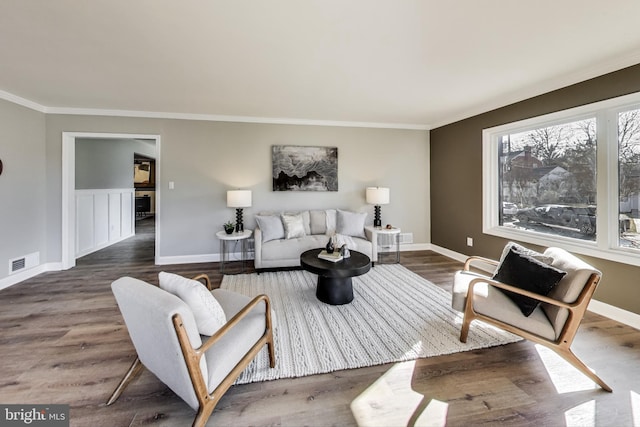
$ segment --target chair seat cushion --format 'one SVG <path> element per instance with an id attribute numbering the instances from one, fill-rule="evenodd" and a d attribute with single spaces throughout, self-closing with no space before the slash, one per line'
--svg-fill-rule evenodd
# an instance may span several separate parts
<path id="1" fill-rule="evenodd" d="M 265 305 L 264 301 L 253 308 L 251 312 L 225 334 L 215 345 L 205 352 L 205 356 L 208 372 L 208 382 L 209 392 L 212 392 L 264 334 L 266 326 L 265 313 Z M 247 296 L 223 289 L 215 289 L 211 292 L 220 303 L 229 320 L 252 300 Z"/>
<path id="2" fill-rule="evenodd" d="M 551 323 L 542 310 L 540 306 L 536 307 L 528 317 L 524 316 L 518 306 L 505 294 L 495 287 L 491 286 L 487 283 L 479 283 L 474 286 L 473 307 L 475 312 L 517 327 L 553 341 L 557 338 Z M 455 274 L 452 295 L 452 305 L 454 309 L 464 312 L 469 284 L 474 279 L 489 278 L 476 273 L 460 271 Z"/>

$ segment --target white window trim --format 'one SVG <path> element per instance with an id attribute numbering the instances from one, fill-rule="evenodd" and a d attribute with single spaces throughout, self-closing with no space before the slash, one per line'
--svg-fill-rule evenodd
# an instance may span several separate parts
<path id="1" fill-rule="evenodd" d="M 548 114 L 483 130 L 483 233 L 490 235 L 547 247 L 558 246 L 577 253 L 631 265 L 640 266 L 640 250 L 618 247 L 619 230 L 618 213 L 619 206 L 618 193 L 618 157 L 617 134 L 617 113 L 640 106 L 640 92 L 603 101 Z M 542 127 L 596 116 L 597 121 L 597 193 L 596 200 L 598 208 L 597 223 L 597 233 L 595 242 L 576 239 L 544 233 L 519 230 L 499 225 L 499 179 L 498 136 L 516 133 L 536 127 Z"/>

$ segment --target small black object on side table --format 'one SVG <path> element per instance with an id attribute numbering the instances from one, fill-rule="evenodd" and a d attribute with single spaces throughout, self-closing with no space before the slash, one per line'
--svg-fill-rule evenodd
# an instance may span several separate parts
<path id="1" fill-rule="evenodd" d="M 316 297 L 322 302 L 333 305 L 349 304 L 353 299 L 352 277 L 361 275 L 367 273 L 371 267 L 371 262 L 369 257 L 359 252 L 352 250 L 350 252 L 351 256 L 340 261 L 336 262 L 329 261 L 318 258 L 318 254 L 324 249 L 322 248 L 308 250 L 301 254 L 300 261 L 301 267 L 310 272 L 318 275 Z"/>

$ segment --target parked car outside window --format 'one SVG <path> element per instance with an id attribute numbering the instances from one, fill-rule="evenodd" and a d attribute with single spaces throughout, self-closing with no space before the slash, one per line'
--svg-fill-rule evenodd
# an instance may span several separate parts
<path id="1" fill-rule="evenodd" d="M 507 202 L 502 202 L 502 210 L 503 216 L 513 216 L 517 214 L 519 209 L 515 203 Z"/>
<path id="2" fill-rule="evenodd" d="M 554 227 L 560 227 L 578 230 L 582 234 L 590 236 L 596 234 L 596 219 L 595 210 L 588 207 L 580 207 L 565 205 L 545 205 L 532 208 L 518 210 L 516 217 L 521 224 L 532 223 L 536 223 Z"/>

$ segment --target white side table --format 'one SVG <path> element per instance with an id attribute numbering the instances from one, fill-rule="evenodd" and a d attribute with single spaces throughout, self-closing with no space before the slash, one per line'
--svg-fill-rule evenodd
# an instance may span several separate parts
<path id="1" fill-rule="evenodd" d="M 244 274 L 247 257 L 248 238 L 252 235 L 252 230 L 245 230 L 241 232 L 235 232 L 228 234 L 224 231 L 220 231 L 215 234 L 220 241 L 220 272 L 224 274 L 225 263 L 230 262 L 229 255 L 229 243 L 241 241 L 241 272 Z"/>
<path id="2" fill-rule="evenodd" d="M 390 229 L 368 226 L 366 227 L 372 234 L 372 244 L 377 244 L 378 264 L 391 263 L 400 263 L 400 252 L 399 245 L 401 229 L 395 227 Z"/>

